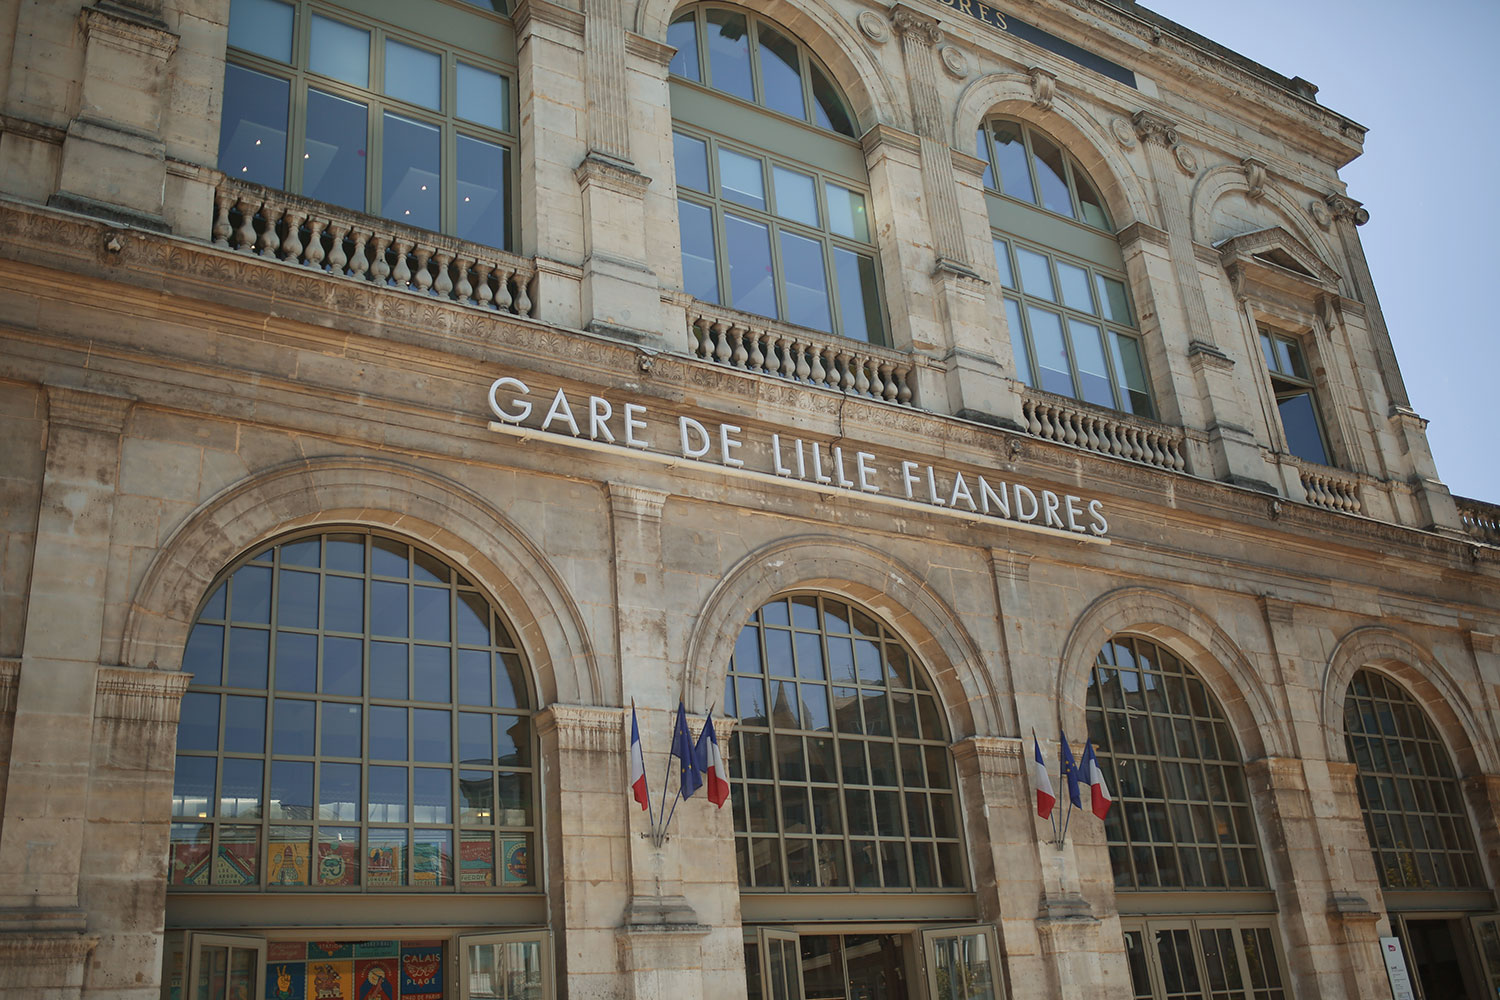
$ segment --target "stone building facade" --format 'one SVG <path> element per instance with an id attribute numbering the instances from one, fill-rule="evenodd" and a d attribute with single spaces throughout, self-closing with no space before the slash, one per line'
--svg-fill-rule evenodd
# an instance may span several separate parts
<path id="1" fill-rule="evenodd" d="M 1449 496 L 1404 388 L 1338 169 L 1360 154 L 1365 130 L 1289 80 L 1126 0 L 768 0 L 748 7 L 655 0 L 102 0 L 92 3 L 0 3 L 0 519 L 0 993 L 7 997 L 1110 998 L 1392 997 L 1386 957 L 1401 955 L 1421 997 L 1492 996 L 1500 979 L 1500 523 L 1495 506 Z M 697 722 L 711 711 L 732 773 L 730 806 L 684 800 L 661 843 L 648 834 L 677 786 L 667 754 L 678 698 Z M 1040 753 L 1059 787 L 1060 732 L 1094 747 L 1115 802 L 1105 821 L 1062 804 L 1066 837 L 1036 815 L 1031 760 Z M 645 740 L 650 815 L 626 794 L 632 702 Z"/>

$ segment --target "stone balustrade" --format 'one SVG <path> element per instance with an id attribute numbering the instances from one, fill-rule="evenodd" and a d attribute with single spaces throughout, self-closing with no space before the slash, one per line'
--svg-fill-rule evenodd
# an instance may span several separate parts
<path id="1" fill-rule="evenodd" d="M 784 378 L 902 406 L 912 406 L 914 361 L 910 356 L 857 341 L 827 335 L 691 300 L 687 307 L 689 350 L 697 357 L 742 370 Z"/>
<path id="2" fill-rule="evenodd" d="M 1300 471 L 1300 479 L 1308 503 L 1336 511 L 1351 513 L 1361 513 L 1362 506 L 1359 496 L 1359 485 L 1357 476 L 1325 467 L 1302 464 Z"/>
<path id="3" fill-rule="evenodd" d="M 1028 390 L 1023 397 L 1022 407 L 1028 431 L 1031 435 L 1059 443 L 1154 466 L 1171 471 L 1183 471 L 1186 467 L 1184 433 L 1168 427 L 1120 413 L 1098 410 L 1049 394 Z"/>
<path id="4" fill-rule="evenodd" d="M 535 263 L 519 256 L 245 182 L 222 177 L 216 188 L 212 240 L 215 245 L 345 277 L 519 316 L 538 318 L 534 289 Z"/>
<path id="5" fill-rule="evenodd" d="M 1490 544 L 1500 545 L 1500 505 L 1493 504 L 1468 498 L 1454 496 L 1454 500 L 1463 526 L 1469 535 L 1480 541 Z"/>

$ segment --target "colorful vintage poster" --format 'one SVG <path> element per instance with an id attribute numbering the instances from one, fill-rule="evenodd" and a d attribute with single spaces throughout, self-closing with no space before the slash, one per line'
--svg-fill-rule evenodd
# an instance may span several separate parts
<path id="1" fill-rule="evenodd" d="M 191 842 L 175 842 L 171 843 L 169 881 L 172 885 L 208 885 L 209 869 L 209 845 L 206 841 L 201 843 Z"/>
<path id="2" fill-rule="evenodd" d="M 501 841 L 501 852 L 503 879 L 503 885 L 529 885 L 529 855 L 526 837 L 503 837 Z"/>
<path id="3" fill-rule="evenodd" d="M 354 962 L 349 960 L 339 961 L 318 961 L 308 961 L 307 968 L 308 985 L 307 1000 L 355 1000 L 354 987 Z"/>
<path id="4" fill-rule="evenodd" d="M 487 834 L 477 836 L 465 835 L 460 844 L 460 879 L 463 884 L 474 886 L 493 886 L 495 877 L 494 850 L 492 835 Z"/>
<path id="5" fill-rule="evenodd" d="M 257 868 L 259 848 L 259 837 L 253 835 L 246 839 L 229 840 L 221 830 L 221 838 L 214 866 L 213 881 L 215 885 L 227 886 L 254 885 L 257 881 Z"/>
<path id="6" fill-rule="evenodd" d="M 449 884 L 446 843 L 425 842 L 419 841 L 413 845 L 412 878 L 412 885 L 429 885 Z"/>
<path id="7" fill-rule="evenodd" d="M 269 948 L 266 966 L 267 1000 L 307 1000 L 306 965 L 300 961 L 274 961 L 269 959 Z"/>
<path id="8" fill-rule="evenodd" d="M 412 943 L 404 943 L 400 955 L 400 968 L 401 1000 L 442 1000 L 443 994 L 442 969 L 443 947 L 438 943 L 419 945 Z"/>
<path id="9" fill-rule="evenodd" d="M 274 941 L 267 941 L 267 963 L 286 962 L 303 962 L 307 956 L 307 944 L 303 941 Z"/>
<path id="10" fill-rule="evenodd" d="M 307 960 L 345 959 L 353 957 L 354 951 L 354 946 L 352 942 L 326 940 L 307 942 Z"/>
<path id="11" fill-rule="evenodd" d="M 309 872 L 309 844 L 305 841 L 288 843 L 272 843 L 269 850 L 267 880 L 269 885 L 307 885 Z"/>
<path id="12" fill-rule="evenodd" d="M 405 884 L 404 860 L 405 848 L 404 840 L 393 839 L 380 841 L 374 840 L 372 832 L 372 842 L 367 854 L 367 885 L 372 886 L 396 886 Z"/>
<path id="13" fill-rule="evenodd" d="M 393 956 L 385 958 L 370 960 L 357 960 L 355 966 L 356 994 L 353 1000 L 397 1000 L 399 979 L 397 968 L 397 958 Z"/>
<path id="14" fill-rule="evenodd" d="M 362 941 L 353 943 L 353 954 L 355 958 L 387 958 L 394 959 L 399 953 L 399 941 Z"/>
<path id="15" fill-rule="evenodd" d="M 357 840 L 330 841 L 320 840 L 318 844 L 318 881 L 321 886 L 355 886 L 359 884 L 359 868 L 360 852 Z"/>

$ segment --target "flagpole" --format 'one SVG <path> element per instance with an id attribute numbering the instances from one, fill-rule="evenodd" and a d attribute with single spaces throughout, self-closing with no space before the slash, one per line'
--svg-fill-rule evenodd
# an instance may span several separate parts
<path id="1" fill-rule="evenodd" d="M 669 749 L 664 773 L 660 806 L 657 812 L 666 814 L 666 790 L 669 783 L 671 768 L 672 755 Z M 665 837 L 666 824 L 670 822 L 669 817 L 659 830 L 653 826 L 653 846 L 660 847 Z"/>
<path id="2" fill-rule="evenodd" d="M 1064 818 L 1062 832 L 1057 841 L 1057 847 L 1060 851 L 1064 844 L 1073 809 L 1072 796 L 1069 791 L 1068 800 L 1068 808 Z M 1060 761 L 1064 758 L 1061 750 L 1059 756 Z M 1065 739 L 1065 735 L 1060 731 L 1060 737 Z M 1068 751 L 1071 756 L 1071 748 L 1069 747 Z"/>

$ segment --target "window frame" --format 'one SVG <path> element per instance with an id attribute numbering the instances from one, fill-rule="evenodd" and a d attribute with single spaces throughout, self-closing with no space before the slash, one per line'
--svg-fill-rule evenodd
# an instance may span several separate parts
<path id="1" fill-rule="evenodd" d="M 1273 400 L 1276 405 L 1282 440 L 1289 454 L 1300 461 L 1330 467 L 1336 466 L 1319 399 L 1320 389 L 1314 376 L 1315 371 L 1304 338 L 1263 322 L 1256 322 L 1256 333 Z M 1284 403 L 1305 396 L 1308 400 L 1321 454 L 1318 458 L 1302 454 L 1295 448 L 1282 411 Z M 1293 351 L 1305 370 L 1302 374 L 1286 370 L 1281 361 L 1283 345 Z"/>
<path id="2" fill-rule="evenodd" d="M 414 227 L 466 240 L 457 234 L 459 139 L 467 137 L 504 150 L 505 171 L 499 179 L 504 216 L 501 250 L 511 251 L 518 243 L 519 199 L 518 67 L 492 54 L 476 51 L 401 23 L 400 9 L 388 3 L 367 3 L 356 9 L 330 0 L 276 0 L 293 9 L 290 63 L 229 44 L 225 52 L 226 75 L 234 66 L 287 82 L 290 92 L 286 115 L 286 150 L 280 185 L 265 185 L 304 198 L 304 165 L 307 137 L 309 90 L 317 90 L 339 100 L 361 104 L 365 114 L 363 203 L 359 208 L 337 205 L 341 209 L 405 225 L 414 223 L 384 215 L 384 133 L 387 114 L 436 128 L 440 132 L 438 225 Z M 311 56 L 314 15 L 368 33 L 367 85 L 363 87 L 312 70 Z M 386 93 L 384 73 L 388 39 L 438 56 L 441 61 L 439 109 L 426 107 Z M 458 116 L 458 66 L 461 62 L 501 77 L 504 88 L 504 130 Z M 503 49 L 515 53 L 514 30 L 507 16 L 465 0 L 445 6 L 445 17 L 480 17 L 494 23 Z M 226 170 L 222 137 L 216 161 L 230 179 L 239 176 Z M 223 120 L 221 130 L 232 124 Z"/>
<path id="3" fill-rule="evenodd" d="M 1293 994 L 1278 923 L 1274 915 L 1254 914 L 1233 915 L 1154 917 L 1121 917 L 1122 935 L 1140 934 L 1151 992 L 1145 995 L 1135 992 L 1135 977 L 1125 948 L 1133 1000 L 1148 1000 L 1167 996 L 1159 944 L 1156 935 L 1161 932 L 1187 931 L 1192 949 L 1193 967 L 1198 980 L 1197 989 L 1178 990 L 1173 996 L 1213 997 L 1217 1000 L 1290 1000 Z M 1226 929 L 1232 930 L 1241 985 L 1238 989 L 1212 990 L 1208 974 L 1208 962 L 1203 943 L 1203 932 Z M 1256 986 L 1245 942 L 1245 934 L 1266 930 L 1272 945 L 1275 974 L 1280 981 L 1277 985 Z"/>
<path id="4" fill-rule="evenodd" d="M 986 193 L 1096 231 L 1112 235 L 1116 230 L 1107 205 L 1099 188 L 1066 145 L 1023 120 L 1000 115 L 987 116 L 976 131 L 976 155 L 987 164 L 981 181 Z M 1020 130 L 1027 167 L 1028 181 L 1035 199 L 1030 201 L 1005 193 L 994 129 L 996 122 L 1014 125 Z M 1064 215 L 1045 207 L 1037 164 L 1039 158 L 1034 149 L 1033 132 L 1039 135 L 1058 150 L 1065 166 L 1064 182 L 1068 190 L 1072 215 Z M 1080 177 L 1097 198 L 1102 223 L 1088 220 L 1076 177 Z"/>

